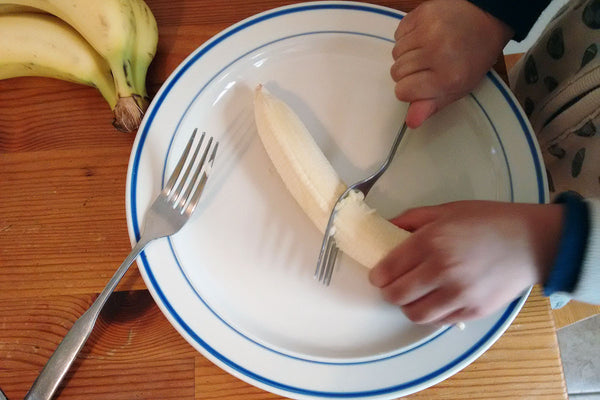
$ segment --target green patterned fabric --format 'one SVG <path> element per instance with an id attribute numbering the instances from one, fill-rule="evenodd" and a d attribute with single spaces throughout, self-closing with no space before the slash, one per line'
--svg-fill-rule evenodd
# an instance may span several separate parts
<path id="1" fill-rule="evenodd" d="M 600 197 L 600 170 L 597 165 L 600 158 L 600 67 L 600 0 L 573 0 L 566 5 L 549 24 L 536 43 L 510 72 L 511 87 L 529 118 L 532 126 L 538 137 L 548 172 L 551 192 L 558 193 L 567 190 L 575 191 L 586 197 Z"/>

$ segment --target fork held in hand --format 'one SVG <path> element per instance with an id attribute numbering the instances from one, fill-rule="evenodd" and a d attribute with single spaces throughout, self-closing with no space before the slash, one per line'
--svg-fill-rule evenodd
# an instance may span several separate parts
<path id="1" fill-rule="evenodd" d="M 388 168 L 406 131 L 407 126 L 404 122 L 402 126 L 398 131 L 387 157 L 377 171 L 370 176 L 349 186 L 338 199 L 333 207 L 325 230 L 314 276 L 319 282 L 326 286 L 330 284 L 339 251 L 335 241 L 333 230 L 335 216 L 337 212 L 337 208 L 341 201 L 346 198 L 351 191 L 356 190 L 360 191 L 366 197 L 372 187 Z"/>
<path id="2" fill-rule="evenodd" d="M 180 159 L 166 185 L 152 204 L 146 214 L 143 231 L 139 240 L 103 290 L 87 311 L 76 321 L 50 358 L 26 395 L 24 400 L 50 400 L 79 352 L 85 344 L 106 301 L 135 259 L 149 242 L 159 238 L 171 235 L 180 230 L 189 219 L 197 205 L 213 165 L 219 143 L 210 138 L 198 162 L 196 161 L 205 137 L 203 133 L 192 154 L 190 154 L 196 134 L 195 129 Z"/>

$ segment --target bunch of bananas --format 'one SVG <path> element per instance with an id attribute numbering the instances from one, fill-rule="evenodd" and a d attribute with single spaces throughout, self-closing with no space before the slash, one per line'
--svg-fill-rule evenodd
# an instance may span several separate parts
<path id="1" fill-rule="evenodd" d="M 98 89 L 114 112 L 113 126 L 122 131 L 129 132 L 138 128 L 149 101 L 146 89 L 146 78 L 147 70 L 156 52 L 158 33 L 155 18 L 144 0 L 0 0 L 0 79 L 28 76 L 50 77 L 88 85 Z"/>

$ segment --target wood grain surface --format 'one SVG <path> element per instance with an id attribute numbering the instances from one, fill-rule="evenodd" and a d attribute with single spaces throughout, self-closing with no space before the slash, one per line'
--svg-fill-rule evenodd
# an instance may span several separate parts
<path id="1" fill-rule="evenodd" d="M 0 81 L 0 387 L 11 400 L 22 399 L 49 356 L 74 322 L 91 303 L 130 250 L 125 213 L 125 178 L 134 135 L 117 132 L 111 125 L 111 112 L 95 89 L 38 77 Z M 56 397 L 62 399 L 270 399 L 282 398 L 254 387 L 219 369 L 192 348 L 173 328 L 156 306 L 134 266 L 127 274 L 103 311 L 97 326 Z M 513 324 L 494 346 L 461 372 L 431 388 L 408 397 L 414 399 L 565 399 L 566 395 L 554 325 L 548 303 L 536 289 Z M 247 1 L 149 0 L 149 4 L 157 19 L 160 37 L 157 55 L 149 71 L 149 91 L 154 94 L 176 66 L 190 53 L 213 35 L 244 18 L 277 6 L 294 3 L 290 1 Z M 407 11 L 419 4 L 420 0 L 375 2 Z"/>

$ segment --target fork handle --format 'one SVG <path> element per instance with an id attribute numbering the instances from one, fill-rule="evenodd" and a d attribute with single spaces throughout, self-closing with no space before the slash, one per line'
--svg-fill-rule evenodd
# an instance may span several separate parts
<path id="1" fill-rule="evenodd" d="M 134 247 L 110 280 L 100 294 L 84 314 L 78 318 L 56 349 L 45 365 L 40 374 L 34 382 L 31 388 L 24 398 L 24 400 L 50 400 L 78 354 L 83 347 L 90 335 L 94 327 L 100 313 L 108 298 L 114 290 L 137 256 L 138 256 L 149 241 L 145 240 L 140 240 Z"/>

